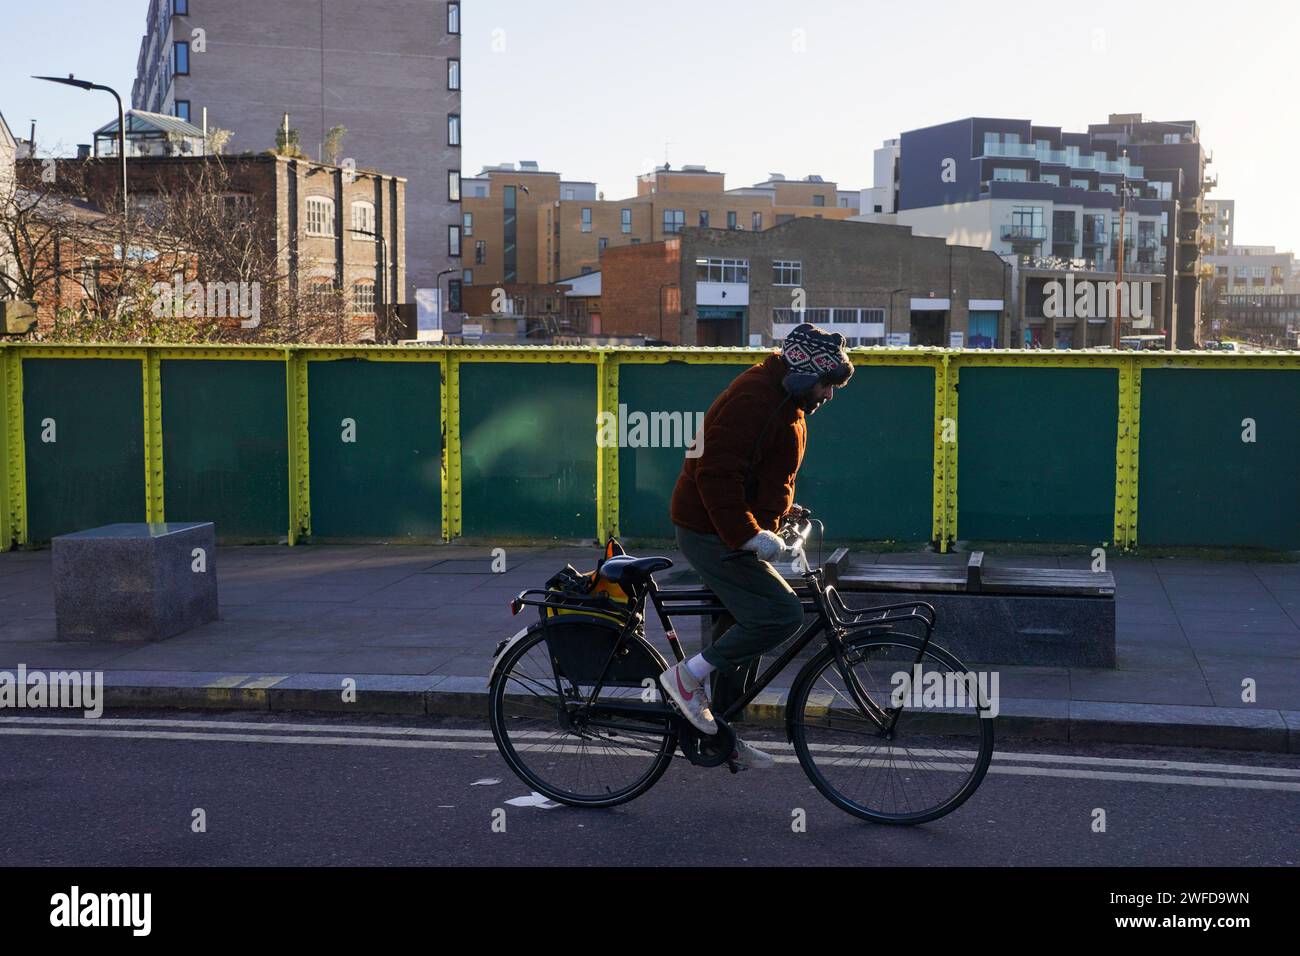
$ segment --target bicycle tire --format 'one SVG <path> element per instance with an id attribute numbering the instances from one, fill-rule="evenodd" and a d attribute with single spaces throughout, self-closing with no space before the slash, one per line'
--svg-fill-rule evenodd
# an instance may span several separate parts
<path id="1" fill-rule="evenodd" d="M 801 766 L 817 789 L 837 807 L 857 817 L 874 822 L 895 825 L 916 825 L 937 819 L 960 807 L 982 783 L 992 758 L 994 741 L 992 719 L 978 715 L 981 708 L 977 707 L 978 747 L 966 779 L 955 793 L 931 807 L 908 813 L 884 812 L 854 801 L 840 791 L 818 764 L 818 754 L 809 738 L 808 725 L 798 716 L 807 712 L 809 697 L 817 686 L 821 675 L 830 667 L 838 680 L 843 678 L 836 667 L 833 648 L 827 646 L 801 669 L 792 688 L 787 706 L 787 730 Z M 908 635 L 893 634 L 844 639 L 846 655 L 888 647 L 920 652 L 922 640 Z M 969 673 L 963 664 L 943 648 L 931 643 L 925 653 L 956 673 Z M 857 760 L 860 765 L 865 757 L 828 757 L 823 762 L 828 766 Z M 887 752 L 889 767 L 894 767 L 894 748 L 891 742 Z M 950 772 L 952 764 L 930 764 L 933 769 Z M 933 755 L 947 761 L 949 756 L 940 751 Z M 837 752 L 833 747 L 818 745 L 832 754 Z M 966 751 L 950 751 L 950 755 L 964 755 Z M 914 757 L 911 772 L 916 773 L 918 768 Z M 827 723 L 831 720 L 828 706 Z M 864 732 L 870 726 L 864 723 Z"/>
<path id="2" fill-rule="evenodd" d="M 666 771 L 675 754 L 678 741 L 675 718 L 666 703 L 662 704 L 662 729 L 648 719 L 646 732 L 654 739 L 661 730 L 662 737 L 639 774 L 626 785 L 597 792 L 580 792 L 560 786 L 545 770 L 545 756 L 568 757 L 578 750 L 576 762 L 580 777 L 586 738 L 566 729 L 560 708 L 562 675 L 556 677 L 557 684 L 553 720 L 558 724 L 555 748 L 548 748 L 536 738 L 546 721 L 544 716 L 537 730 L 517 727 L 518 718 L 512 718 L 510 704 L 512 674 L 517 697 L 521 687 L 529 691 L 538 684 L 535 675 L 515 675 L 515 670 L 526 658 L 539 656 L 539 647 L 558 640 L 556 633 L 566 630 L 580 641 L 590 640 L 595 650 L 590 660 L 607 658 L 617 637 L 618 629 L 586 622 L 568 622 L 561 624 L 535 624 L 519 642 L 508 650 L 497 666 L 489 691 L 489 723 L 500 753 L 515 774 L 536 792 L 568 806 L 591 808 L 611 807 L 630 801 L 650 789 Z M 639 635 L 630 637 L 618 674 L 621 688 L 636 687 L 646 680 L 651 681 L 658 699 L 662 701 L 656 679 L 667 665 L 655 649 Z M 637 754 L 610 753 L 614 739 L 601 738 L 606 759 L 626 759 Z M 540 652 L 556 666 L 556 658 L 573 656 L 546 645 Z M 544 715 L 546 703 L 533 705 Z M 527 759 L 523 754 L 540 754 L 537 759 Z M 570 659 L 564 664 L 576 666 Z"/>

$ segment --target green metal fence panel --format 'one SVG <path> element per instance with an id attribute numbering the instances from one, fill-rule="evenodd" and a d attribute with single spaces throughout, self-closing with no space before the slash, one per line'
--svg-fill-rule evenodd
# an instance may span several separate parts
<path id="1" fill-rule="evenodd" d="M 967 540 L 1026 541 L 1092 543 L 1109 542 L 1114 535 L 1118 393 L 1118 369 L 1101 368 L 1027 368 L 962 366 L 959 379 L 957 536 Z"/>
<path id="2" fill-rule="evenodd" d="M 463 534 L 468 537 L 499 536 L 509 538 L 594 538 L 596 533 L 597 414 L 597 368 L 593 363 L 463 361 L 460 367 L 460 410 L 463 489 Z"/>
<path id="3" fill-rule="evenodd" d="M 798 501 L 824 520 L 831 538 L 928 541 L 932 524 L 934 371 L 930 368 L 895 368 L 860 366 L 851 383 L 809 419 L 808 447 L 796 490 Z M 703 412 L 747 365 L 688 364 L 648 365 L 632 363 L 619 367 L 620 401 L 625 407 L 629 443 L 634 434 L 632 416 L 639 412 Z M 619 451 L 620 530 L 626 537 L 673 537 L 669 514 L 671 494 L 683 464 L 684 450 L 679 447 L 625 447 Z M 698 419 L 691 419 L 692 435 L 698 430 Z"/>
<path id="4" fill-rule="evenodd" d="M 1300 371 L 1255 369 L 1172 369 L 1144 369 L 1142 373 L 1138 486 L 1138 543 L 1144 545 L 1250 546 L 1292 550 L 1300 547 Z"/>
<path id="5" fill-rule="evenodd" d="M 218 537 L 227 540 L 278 540 L 286 536 L 288 527 L 288 454 L 285 367 L 280 361 L 164 359 L 161 364 L 164 488 L 166 517 L 170 521 L 214 521 Z"/>
<path id="6" fill-rule="evenodd" d="M 24 432 L 29 543 L 42 543 L 57 535 L 117 522 L 145 521 L 145 492 L 142 366 L 137 359 L 28 359 L 23 360 Z"/>
<path id="7" fill-rule="evenodd" d="M 699 432 L 703 415 L 722 391 L 752 364 L 687 363 L 675 361 L 664 364 L 625 363 L 619 366 L 620 431 L 625 431 L 626 440 L 620 440 L 618 459 L 619 529 L 624 537 L 674 537 L 669 514 L 670 497 L 685 460 L 685 447 L 676 439 L 687 432 L 692 438 Z M 669 413 L 669 417 L 651 418 L 656 413 Z"/>
<path id="8" fill-rule="evenodd" d="M 434 362 L 373 362 L 360 359 L 309 362 L 308 366 L 311 520 L 313 538 L 370 538 L 429 539 L 441 537 L 441 474 L 440 365 Z"/>
<path id="9" fill-rule="evenodd" d="M 808 420 L 808 446 L 796 489 L 798 503 L 812 509 L 824 523 L 828 538 L 840 540 L 884 540 L 924 542 L 932 537 L 934 500 L 934 465 L 935 369 L 931 367 L 889 367 L 859 366 L 850 382 Z"/>

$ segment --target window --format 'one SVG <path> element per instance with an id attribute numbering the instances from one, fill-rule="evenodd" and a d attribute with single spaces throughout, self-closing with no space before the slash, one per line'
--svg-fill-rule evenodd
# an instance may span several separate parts
<path id="1" fill-rule="evenodd" d="M 175 75 L 189 75 L 190 71 L 190 43 L 187 41 L 176 41 L 174 44 L 174 53 L 173 66 Z"/>
<path id="2" fill-rule="evenodd" d="M 1117 193 L 1117 186 L 1113 183 L 1102 183 L 1100 186 L 1100 191 L 1112 194 L 1113 195 Z"/>
<path id="3" fill-rule="evenodd" d="M 589 207 L 583 207 L 581 210 L 581 232 L 588 233 L 592 232 L 592 209 Z"/>
<path id="4" fill-rule="evenodd" d="M 451 91 L 458 91 L 461 89 L 460 66 L 460 59 L 448 59 L 448 81 L 447 89 Z"/>
<path id="5" fill-rule="evenodd" d="M 449 2 L 447 10 L 447 33 L 451 35 L 456 35 L 460 34 L 460 2 Z"/>
<path id="6" fill-rule="evenodd" d="M 1086 179 L 1078 179 L 1072 178 L 1070 181 L 1070 188 L 1076 188 L 1090 190 L 1091 186 L 1090 181 Z"/>
<path id="7" fill-rule="evenodd" d="M 1012 210 L 1012 231 L 1010 235 L 1003 237 L 1015 240 L 1045 239 L 1044 214 L 1043 207 L 1014 206 Z"/>
<path id="8" fill-rule="evenodd" d="M 593 270 L 590 266 L 583 266 L 581 269 L 581 275 L 586 275 L 591 274 Z"/>
<path id="9" fill-rule="evenodd" d="M 473 285 L 473 269 L 464 269 L 462 272 L 462 280 L 465 286 Z"/>
<path id="10" fill-rule="evenodd" d="M 449 170 L 448 177 L 448 199 L 452 202 L 457 202 L 461 201 L 461 182 L 460 169 Z"/>
<path id="11" fill-rule="evenodd" d="M 792 214 L 776 214 L 776 225 L 781 225 L 792 221 L 796 217 Z"/>
<path id="12" fill-rule="evenodd" d="M 461 312 L 462 290 L 462 281 L 453 279 L 448 282 L 448 310 L 452 312 Z"/>
<path id="13" fill-rule="evenodd" d="M 602 256 L 608 247 L 609 242 L 608 238 L 601 237 L 598 241 L 598 254 Z"/>
<path id="14" fill-rule="evenodd" d="M 447 119 L 448 125 L 448 145 L 453 146 L 461 146 L 461 118 L 459 114 L 449 114 Z"/>
<path id="15" fill-rule="evenodd" d="M 174 109 L 174 115 L 186 122 L 190 122 L 191 114 L 191 103 L 187 100 L 177 100 Z"/>
<path id="16" fill-rule="evenodd" d="M 473 235 L 473 214 L 468 212 L 463 214 L 463 235 L 466 239 Z"/>
<path id="17" fill-rule="evenodd" d="M 685 215 L 684 210 L 665 209 L 663 212 L 663 231 L 667 234 L 676 234 L 681 232 L 684 227 Z"/>
<path id="18" fill-rule="evenodd" d="M 459 257 L 461 254 L 461 227 L 453 225 L 448 227 L 448 255 L 451 257 Z"/>
<path id="19" fill-rule="evenodd" d="M 100 263 L 98 258 L 89 257 L 82 260 L 80 275 L 80 282 L 87 296 L 97 300 L 100 271 Z"/>
<path id="20" fill-rule="evenodd" d="M 696 262 L 696 277 L 698 283 L 728 283 L 747 284 L 749 280 L 749 265 L 748 260 L 727 259 L 701 259 Z"/>
<path id="21" fill-rule="evenodd" d="M 486 240 L 477 240 L 475 244 L 475 265 L 481 265 L 486 263 Z"/>
<path id="22" fill-rule="evenodd" d="M 308 235 L 327 237 L 334 236 L 334 201 L 326 197 L 314 196 L 306 199 L 306 230 Z"/>
<path id="23" fill-rule="evenodd" d="M 360 201 L 352 203 L 352 220 L 353 238 L 363 241 L 374 241 L 375 225 L 375 206 L 369 202 Z M 358 233 L 365 233 L 370 235 L 358 235 Z"/>
<path id="24" fill-rule="evenodd" d="M 314 279 L 308 286 L 309 301 L 313 308 L 320 311 L 329 311 L 335 307 L 335 287 L 332 279 Z"/>
<path id="25" fill-rule="evenodd" d="M 641 244 L 641 239 L 635 237 L 631 239 L 631 245 L 637 245 Z"/>
<path id="26" fill-rule="evenodd" d="M 751 219 L 753 231 L 762 231 L 763 227 L 763 216 L 762 212 L 754 212 Z"/>
<path id="27" fill-rule="evenodd" d="M 1028 170 L 1020 168 L 995 167 L 993 171 L 993 181 L 1001 181 L 1024 182 L 1028 180 Z"/>
<path id="28" fill-rule="evenodd" d="M 710 223 L 709 212 L 708 210 L 699 210 L 699 226 L 702 228 L 709 228 Z"/>
<path id="29" fill-rule="evenodd" d="M 1056 186 L 1060 186 L 1060 178 L 1059 174 L 1049 173 L 1044 173 L 1040 175 L 1040 182 L 1048 183 Z"/>
<path id="30" fill-rule="evenodd" d="M 778 260 L 773 262 L 773 284 L 779 286 L 802 286 L 802 265 L 800 261 L 786 261 Z"/>
<path id="31" fill-rule="evenodd" d="M 173 0 L 172 6 L 173 8 L 173 16 L 185 16 L 189 14 L 188 5 L 188 0 Z"/>
<path id="32" fill-rule="evenodd" d="M 825 199 L 825 195 L 821 194 L 817 194 L 813 196 L 813 207 L 824 207 L 826 204 Z"/>
<path id="33" fill-rule="evenodd" d="M 727 230 L 733 230 L 737 229 L 737 213 L 734 211 L 727 211 Z"/>
<path id="34" fill-rule="evenodd" d="M 352 312 L 357 315 L 374 316 L 376 311 L 376 291 L 374 283 L 359 282 L 353 286 L 353 301 Z"/>
<path id="35" fill-rule="evenodd" d="M 623 208 L 621 211 L 621 232 L 624 234 L 630 234 L 632 230 L 632 210 L 629 208 Z"/>

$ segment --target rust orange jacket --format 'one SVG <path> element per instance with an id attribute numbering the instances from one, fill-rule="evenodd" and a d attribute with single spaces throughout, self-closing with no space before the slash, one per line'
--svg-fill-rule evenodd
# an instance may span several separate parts
<path id="1" fill-rule="evenodd" d="M 701 533 L 717 534 L 730 548 L 739 548 L 762 530 L 775 531 L 794 500 L 795 480 L 806 449 L 806 415 L 781 385 L 788 368 L 779 354 L 774 352 L 761 363 L 741 373 L 713 403 L 703 421 L 701 454 L 687 457 L 671 498 L 670 515 L 673 524 Z"/>

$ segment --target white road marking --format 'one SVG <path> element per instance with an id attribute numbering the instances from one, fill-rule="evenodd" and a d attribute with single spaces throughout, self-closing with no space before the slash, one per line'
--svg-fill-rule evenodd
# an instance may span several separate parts
<path id="1" fill-rule="evenodd" d="M 467 730 L 425 730 L 418 728 L 345 728 L 350 733 L 358 735 L 382 730 L 397 737 L 330 736 L 328 732 L 345 729 L 306 724 L 251 724 L 235 721 L 175 721 L 122 719 L 0 718 L 0 736 L 40 736 L 179 741 L 196 741 L 329 746 L 351 746 L 495 752 L 495 742 L 479 739 L 490 736 L 487 732 Z M 1014 775 L 1300 792 L 1300 783 L 1154 773 L 1134 773 L 1054 767 L 994 766 L 988 772 Z M 1198 773 L 1212 767 L 1234 773 L 1295 773 L 1284 768 L 1257 767 L 1113 758 L 1124 765 L 1164 769 L 1171 763 Z M 312 732 L 307 735 L 257 733 L 249 734 L 130 729 L 144 725 L 153 726 L 272 728 L 301 727 Z M 899 769 L 899 761 L 939 753 L 917 750 L 892 758 L 837 757 L 825 762 L 831 765 L 892 766 Z M 567 744 L 536 744 L 519 746 L 519 751 L 544 751 L 557 754 L 591 753 L 591 749 Z M 1007 754 L 999 756 L 1015 759 L 1036 759 L 1056 763 L 1075 761 L 1094 763 L 1112 758 L 1076 758 L 1065 755 Z M 958 772 L 967 770 L 963 764 L 927 761 L 917 769 Z M 796 756 L 775 755 L 777 763 L 798 764 Z M 555 734 L 536 732 L 525 736 L 530 739 L 555 739 Z M 843 745 L 820 745 L 819 750 L 844 751 Z M 768 742 L 773 749 L 788 749 L 788 744 Z M 454 737 L 450 740 L 420 739 L 436 735 Z M 945 758 L 962 757 L 962 752 L 944 752 Z M 626 756 L 649 757 L 643 752 L 632 752 Z M 77 724 L 81 727 L 54 726 L 50 724 Z M 858 750 L 863 753 L 877 753 L 881 751 Z"/>

